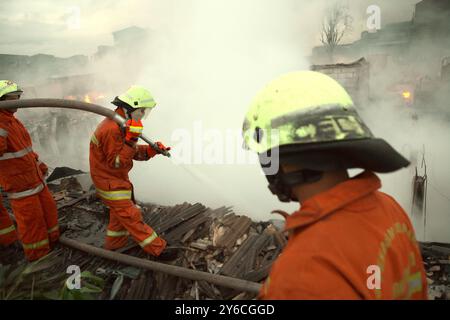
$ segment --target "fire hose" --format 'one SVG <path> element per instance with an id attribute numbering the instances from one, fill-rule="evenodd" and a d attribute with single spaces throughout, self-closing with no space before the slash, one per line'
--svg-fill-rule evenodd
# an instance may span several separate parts
<path id="1" fill-rule="evenodd" d="M 219 286 L 250 293 L 257 294 L 260 290 L 262 285 L 259 283 L 222 275 L 196 270 L 190 269 L 183 267 L 171 265 L 139 258 L 121 253 L 110 251 L 90 245 L 62 236 L 61 235 L 59 242 L 63 245 L 78 250 L 106 259 L 148 270 L 162 273 L 195 281 L 205 281 Z"/>
<path id="2" fill-rule="evenodd" d="M 53 108 L 74 109 L 93 113 L 104 116 L 113 120 L 123 128 L 125 124 L 126 120 L 114 111 L 99 105 L 74 100 L 56 99 L 24 99 L 22 100 L 16 100 L 0 101 L 0 109 L 29 108 Z M 165 156 L 169 157 L 171 156 L 169 152 L 160 149 L 156 143 L 155 143 L 143 134 L 139 137 L 147 143 L 157 152 Z"/>
<path id="3" fill-rule="evenodd" d="M 215 285 L 249 293 L 257 294 L 261 291 L 262 284 L 238 278 L 211 273 L 163 263 L 144 259 L 113 251 L 102 249 L 61 235 L 59 239 L 60 244 L 69 248 L 85 252 L 85 253 L 131 266 L 151 271 L 164 273 L 176 277 L 197 281 L 205 281 Z M 10 215 L 11 219 L 16 222 L 15 216 Z"/>
<path id="4" fill-rule="evenodd" d="M 80 110 L 100 115 L 112 119 L 122 127 L 125 125 L 126 120 L 112 110 L 99 105 L 74 100 L 58 99 L 30 99 L 16 100 L 0 101 L 0 109 L 31 108 L 56 108 Z M 189 168 L 185 165 L 177 164 L 195 179 L 206 185 L 214 186 L 214 183 L 206 176 Z M 172 157 L 168 151 L 162 150 L 154 142 L 144 135 L 141 135 L 141 139 L 150 145 L 157 152 L 168 157 Z"/>

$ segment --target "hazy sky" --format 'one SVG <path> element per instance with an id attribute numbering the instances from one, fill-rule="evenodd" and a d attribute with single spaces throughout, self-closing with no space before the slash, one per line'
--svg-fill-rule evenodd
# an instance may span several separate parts
<path id="1" fill-rule="evenodd" d="M 46 53 L 64 57 L 79 54 L 94 54 L 99 44 L 112 44 L 111 32 L 132 25 L 151 28 L 157 32 L 170 25 L 173 29 L 190 27 L 197 14 L 211 14 L 211 10 L 199 11 L 202 6 L 221 8 L 231 6 L 233 1 L 217 0 L 150 0 L 63 0 L 57 1 L 43 0 L 39 1 L 23 0 L 8 1 L 0 0 L 0 53 L 27 54 Z M 278 13 L 283 12 L 297 17 L 298 21 L 291 27 L 300 29 L 303 36 L 298 40 L 303 42 L 305 49 L 319 43 L 318 29 L 325 5 L 331 1 L 319 0 L 284 0 L 280 1 L 264 0 L 256 2 L 249 0 L 240 2 L 236 9 L 238 15 L 239 7 L 243 7 L 243 12 L 247 13 L 249 26 L 258 19 L 257 15 L 263 11 L 265 6 L 272 8 Z M 382 24 L 411 19 L 413 6 L 419 0 L 351 0 L 343 0 L 349 7 L 354 20 L 352 34 L 345 40 L 349 41 L 359 37 L 360 32 L 365 29 L 366 9 L 371 4 L 379 5 L 382 11 Z M 232 14 L 228 23 L 233 24 Z M 79 11 L 79 26 L 76 21 Z M 286 20 L 277 20 L 282 25 Z M 220 10 L 214 13 L 220 15 Z"/>

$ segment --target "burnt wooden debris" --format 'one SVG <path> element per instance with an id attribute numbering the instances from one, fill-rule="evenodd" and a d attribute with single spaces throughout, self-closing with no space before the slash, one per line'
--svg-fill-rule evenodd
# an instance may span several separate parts
<path id="1" fill-rule="evenodd" d="M 254 282 L 262 282 L 267 276 L 273 263 L 286 243 L 286 235 L 269 222 L 256 222 L 244 215 L 237 215 L 231 207 L 209 208 L 199 203 L 185 203 L 172 206 L 161 206 L 156 204 L 138 203 L 141 209 L 144 221 L 168 242 L 168 247 L 179 252 L 176 260 L 164 263 L 219 275 L 228 276 Z M 205 281 L 193 281 L 157 272 L 144 270 L 94 256 L 59 245 L 52 254 L 59 262 L 44 271 L 61 281 L 52 281 L 53 286 L 61 285 L 68 276 L 66 267 L 73 264 L 80 266 L 82 271 L 88 271 L 104 279 L 106 284 L 98 299 L 186 299 L 254 299 L 257 294 L 245 293 L 217 286 Z M 102 248 L 109 218 L 107 209 L 96 197 L 92 190 L 83 191 L 78 181 L 71 176 L 60 180 L 58 184 L 49 184 L 59 209 L 59 222 L 63 227 L 64 237 Z M 147 254 L 130 238 L 129 246 L 117 251 L 132 256 L 157 261 L 158 259 Z M 16 252 L 9 252 L 9 261 L 0 261 L 3 264 L 25 263 L 22 255 L 17 253 L 22 249 L 18 248 Z M 7 260 L 5 254 L 0 252 L 0 260 Z M 50 286 L 52 290 L 61 290 L 61 287 Z"/>
<path id="2" fill-rule="evenodd" d="M 137 203 L 141 208 L 144 221 L 154 228 L 168 243 L 168 247 L 178 252 L 178 259 L 168 262 L 147 255 L 131 238 L 128 246 L 116 251 L 135 257 L 161 262 L 172 265 L 253 282 L 261 282 L 266 279 L 274 262 L 287 242 L 287 235 L 270 222 L 256 222 L 244 215 L 237 215 L 231 207 L 209 208 L 199 203 L 185 203 L 172 206 L 163 206 L 151 203 Z M 61 245 L 57 245 L 47 259 L 23 276 L 19 274 L 29 265 L 25 261 L 20 244 L 0 249 L 0 272 L 6 276 L 0 287 L 5 292 L 10 292 L 8 299 L 58 299 L 67 277 L 67 265 L 78 265 L 80 269 L 105 280 L 101 292 L 92 297 L 100 299 L 254 299 L 256 294 L 224 288 L 205 281 L 195 281 L 158 272 L 150 271 L 109 260 Z M 48 184 L 58 205 L 60 227 L 67 238 L 102 248 L 109 218 L 107 208 L 97 199 L 93 190 L 82 186 L 77 178 L 70 176 Z M 450 245 L 441 243 L 420 243 L 426 272 L 430 299 L 450 299 Z M 13 275 L 20 275 L 20 284 L 16 286 Z M 3 197 L 5 207 L 9 210 L 8 201 Z M 4 290 L 8 283 L 14 290 Z"/>
<path id="3" fill-rule="evenodd" d="M 427 278 L 429 300 L 450 300 L 450 244 L 442 243 L 429 242 L 427 243 L 420 243 L 420 247 Z"/>

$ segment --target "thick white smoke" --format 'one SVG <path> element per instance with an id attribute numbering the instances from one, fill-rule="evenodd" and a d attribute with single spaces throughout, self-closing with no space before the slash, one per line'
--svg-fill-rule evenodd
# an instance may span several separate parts
<path id="1" fill-rule="evenodd" d="M 185 128 L 192 138 L 193 152 L 203 152 L 214 143 L 204 136 L 195 136 L 195 128 L 201 126 L 203 133 L 213 129 L 225 139 L 227 131 L 239 134 L 245 114 L 253 96 L 266 83 L 280 74 L 294 70 L 307 69 L 302 24 L 300 17 L 304 15 L 295 1 L 277 2 L 268 0 L 263 7 L 256 1 L 212 1 L 206 2 L 202 1 L 190 6 L 183 18 L 184 26 L 180 28 L 172 23 L 164 24 L 153 32 L 158 35 L 149 50 L 149 61 L 141 76 L 140 82 L 152 89 L 159 104 L 147 122 L 146 133 L 167 143 L 180 147 L 179 141 L 171 141 L 174 131 Z M 283 207 L 288 210 L 295 210 L 297 205 L 282 206 L 266 187 L 267 183 L 264 176 L 260 174 L 259 165 L 229 164 L 203 164 L 187 166 L 193 175 L 165 158 L 158 158 L 149 163 L 137 164 L 133 177 L 139 197 L 165 204 L 171 204 L 183 201 L 201 201 L 211 206 L 232 205 L 237 211 L 259 219 L 267 219 L 272 209 Z M 240 139 L 235 139 L 230 143 L 223 141 L 223 157 L 235 154 L 241 143 Z"/>

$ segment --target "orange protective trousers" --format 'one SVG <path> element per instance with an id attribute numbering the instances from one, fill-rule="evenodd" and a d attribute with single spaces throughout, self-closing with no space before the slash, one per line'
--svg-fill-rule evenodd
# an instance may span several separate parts
<path id="1" fill-rule="evenodd" d="M 20 199 L 10 201 L 17 223 L 19 237 L 23 245 L 24 251 L 27 259 L 31 261 L 39 259 L 49 253 L 51 246 L 59 239 L 59 232 L 57 210 L 55 202 L 49 190 L 46 186 L 41 192 L 35 195 Z"/>
<path id="2" fill-rule="evenodd" d="M 166 241 L 158 236 L 154 230 L 151 227 L 144 223 L 140 209 L 130 200 L 114 200 L 114 201 L 102 199 L 102 201 L 110 208 L 110 217 L 105 244 L 106 249 L 112 250 L 124 247 L 127 244 L 129 235 L 147 252 L 157 257 L 163 251 L 166 246 Z"/>

